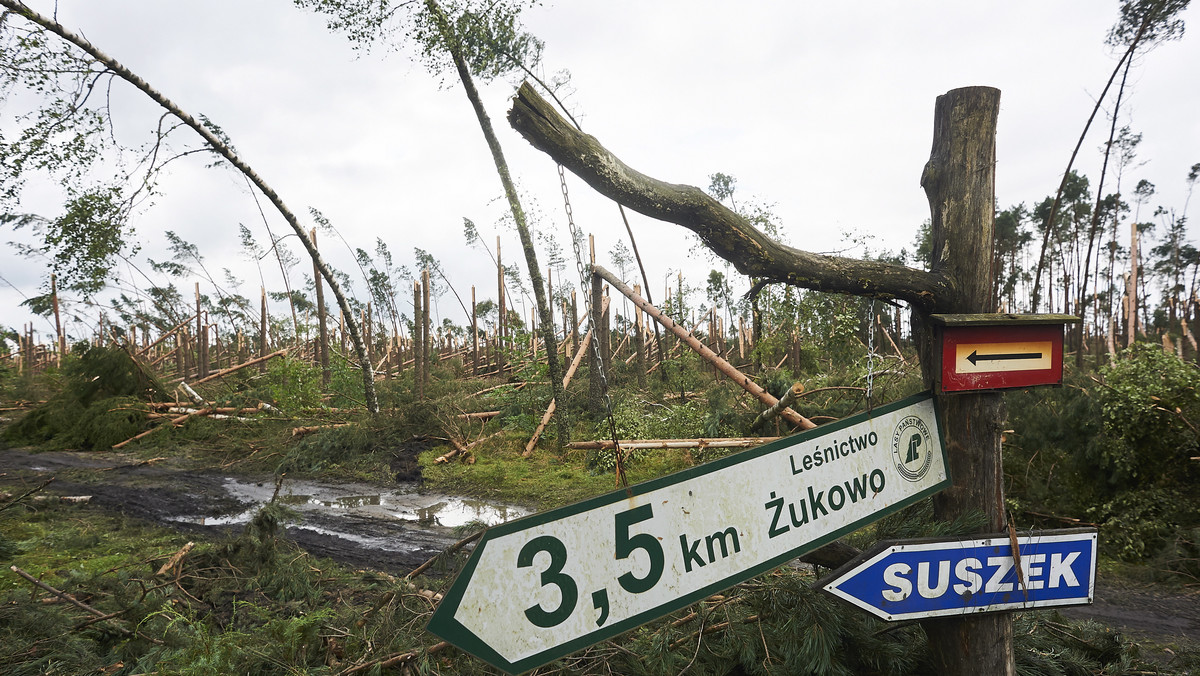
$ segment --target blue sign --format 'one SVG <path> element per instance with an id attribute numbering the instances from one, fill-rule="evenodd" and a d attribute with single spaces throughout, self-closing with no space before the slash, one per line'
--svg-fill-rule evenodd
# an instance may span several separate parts
<path id="1" fill-rule="evenodd" d="M 1087 528 L 1038 532 L 1016 538 L 1016 554 L 1009 535 L 986 536 L 980 539 L 885 541 L 816 584 L 832 594 L 885 620 L 905 620 L 1031 608 L 1088 604 L 1092 602 L 1096 564 L 1096 531 Z"/>

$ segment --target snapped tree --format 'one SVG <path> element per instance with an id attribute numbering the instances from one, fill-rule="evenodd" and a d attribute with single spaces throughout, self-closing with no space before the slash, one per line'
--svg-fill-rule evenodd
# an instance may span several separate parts
<path id="1" fill-rule="evenodd" d="M 367 356 L 366 347 L 353 313 L 339 282 L 329 265 L 325 262 L 295 215 L 282 199 L 249 164 L 236 154 L 228 140 L 219 130 L 184 111 L 176 104 L 112 57 L 107 55 L 81 36 L 69 30 L 50 17 L 37 13 L 19 0 L 0 0 L 0 4 L 13 14 L 5 13 L 4 20 L 10 22 L 12 16 L 18 16 L 38 26 L 80 50 L 111 73 L 138 89 L 186 127 L 191 129 L 202 138 L 207 149 L 222 158 L 235 168 L 267 198 L 293 230 L 309 254 L 320 273 L 329 285 L 345 317 L 347 331 L 350 335 L 362 370 L 366 407 L 373 413 L 378 413 L 379 406 L 375 390 L 372 366 Z M 40 49 L 49 43 L 43 33 L 38 39 L 25 39 L 18 43 L 26 49 Z M 45 77 L 54 77 L 54 72 L 46 72 Z"/>
<path id="2" fill-rule="evenodd" d="M 522 30 L 517 22 L 523 3 L 502 0 L 488 3 L 478 11 L 469 3 L 447 3 L 446 10 L 434 0 L 424 0 L 424 11 L 410 10 L 407 36 L 420 49 L 428 67 L 439 74 L 452 65 L 458 76 L 476 116 L 497 170 L 520 240 L 537 307 L 539 329 L 546 353 L 552 396 L 555 401 L 562 401 L 562 367 L 559 359 L 551 311 L 533 238 L 504 154 L 475 84 L 475 76 L 489 81 L 517 67 L 526 69 L 540 57 L 541 42 Z M 329 29 L 344 32 L 355 46 L 368 46 L 387 37 L 397 20 L 397 11 L 413 3 L 381 0 L 294 0 L 297 6 L 327 14 Z M 566 441 L 568 428 L 562 414 L 556 416 L 557 444 Z"/>

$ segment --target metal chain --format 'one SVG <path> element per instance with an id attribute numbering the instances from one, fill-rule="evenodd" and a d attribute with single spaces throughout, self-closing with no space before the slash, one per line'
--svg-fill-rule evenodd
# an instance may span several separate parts
<path id="1" fill-rule="evenodd" d="M 598 329 L 593 323 L 592 301 L 589 289 L 590 271 L 583 261 L 581 246 L 583 236 L 575 222 L 563 166 L 559 163 L 557 167 L 575 258 L 576 267 L 584 300 L 588 330 L 592 333 L 591 348 L 594 358 L 593 362 L 596 366 L 605 408 L 605 413 L 614 447 L 615 465 L 617 478 L 621 485 L 627 485 L 608 385 L 604 368 Z"/>
<path id="2" fill-rule="evenodd" d="M 871 299 L 870 312 L 868 323 L 868 360 L 867 389 L 866 393 L 867 409 L 871 411 L 872 407 L 874 354 L 875 350 L 874 344 L 875 328 L 875 299 Z"/>

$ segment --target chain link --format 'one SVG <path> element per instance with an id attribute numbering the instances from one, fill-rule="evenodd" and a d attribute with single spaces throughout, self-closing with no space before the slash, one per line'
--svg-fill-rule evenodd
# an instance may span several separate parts
<path id="1" fill-rule="evenodd" d="M 594 357 L 593 362 L 596 366 L 605 408 L 605 414 L 613 444 L 617 477 L 622 485 L 627 485 L 618 439 L 612 405 L 601 352 L 599 332 L 593 321 L 592 302 L 590 291 L 590 267 L 584 264 L 581 249 L 583 236 L 575 222 L 563 165 L 558 163 L 557 167 L 575 258 L 576 267 L 584 300 L 588 330 L 593 334 L 590 346 Z"/>

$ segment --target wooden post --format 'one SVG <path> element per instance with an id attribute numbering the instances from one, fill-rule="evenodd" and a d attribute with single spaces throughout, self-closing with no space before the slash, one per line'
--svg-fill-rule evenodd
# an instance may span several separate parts
<path id="1" fill-rule="evenodd" d="M 319 361 L 322 371 L 322 388 L 327 389 L 331 382 L 331 372 L 329 356 L 329 341 L 327 320 L 323 289 L 323 282 L 318 265 L 314 256 L 314 279 L 317 308 L 319 335 L 318 351 Z M 316 230 L 314 227 L 310 232 L 314 250 L 317 248 Z"/>
<path id="2" fill-rule="evenodd" d="M 936 100 L 932 154 L 920 179 L 931 207 L 931 243 L 936 256 L 931 271 L 947 276 L 955 293 L 939 301 L 933 313 L 984 313 L 996 311 L 992 296 L 994 219 L 995 138 L 1000 91 L 986 86 L 952 90 Z M 935 516 L 946 521 L 971 511 L 983 510 L 986 516 L 985 532 L 1000 532 L 1006 528 L 1000 439 L 1003 419 L 1000 393 L 966 393 L 936 397 L 942 420 L 953 486 L 934 497 Z M 924 621 L 938 674 L 976 675 L 1015 674 L 1011 617 L 1007 612 Z M 929 319 L 918 312 L 920 358 L 925 385 L 931 386 L 934 380 L 934 344 Z"/>

